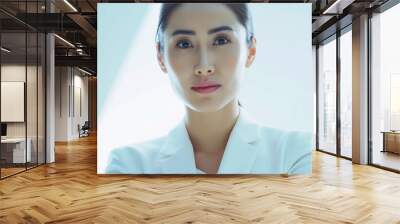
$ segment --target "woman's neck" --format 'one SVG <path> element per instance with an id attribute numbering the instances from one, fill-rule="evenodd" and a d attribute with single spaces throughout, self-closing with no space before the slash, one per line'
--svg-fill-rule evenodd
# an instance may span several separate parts
<path id="1" fill-rule="evenodd" d="M 212 153 L 216 153 L 218 154 L 223 153 L 231 132 L 235 124 L 239 114 L 239 108 L 237 100 L 233 100 L 233 101 L 220 110 L 215 112 L 197 112 L 187 108 L 186 127 L 195 152 Z"/>

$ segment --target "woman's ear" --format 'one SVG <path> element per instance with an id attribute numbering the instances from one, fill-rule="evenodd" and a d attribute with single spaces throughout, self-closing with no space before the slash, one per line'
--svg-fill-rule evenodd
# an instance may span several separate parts
<path id="1" fill-rule="evenodd" d="M 251 41 L 249 48 L 248 55 L 246 62 L 246 67 L 250 67 L 252 64 L 255 58 L 256 52 L 256 39 L 257 38 L 253 37 L 252 36 Z"/>
<path id="2" fill-rule="evenodd" d="M 157 42 L 156 44 L 157 54 L 157 58 L 159 65 L 161 69 L 164 73 L 167 73 L 166 67 L 164 63 L 164 60 L 163 55 L 161 49 L 160 42 Z"/>

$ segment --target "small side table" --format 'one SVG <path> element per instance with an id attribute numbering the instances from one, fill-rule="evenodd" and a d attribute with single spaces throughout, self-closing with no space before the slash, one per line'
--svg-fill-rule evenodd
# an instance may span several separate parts
<path id="1" fill-rule="evenodd" d="M 400 154 L 400 131 L 384 131 L 380 133 L 383 133 L 383 148 L 382 152 L 390 152 L 398 154 Z"/>

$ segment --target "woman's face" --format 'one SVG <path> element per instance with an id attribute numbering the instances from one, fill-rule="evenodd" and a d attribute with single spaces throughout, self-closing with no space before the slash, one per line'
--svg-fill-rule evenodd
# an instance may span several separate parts
<path id="1" fill-rule="evenodd" d="M 187 3 L 180 6 L 170 15 L 168 23 L 162 39 L 164 47 L 164 51 L 159 53 L 158 57 L 163 70 L 168 73 L 171 82 L 174 89 L 184 102 L 186 106 L 195 111 L 202 112 L 211 112 L 220 110 L 229 103 L 236 100 L 238 96 L 240 83 L 243 77 L 245 68 L 251 65 L 255 54 L 255 46 L 249 49 L 246 40 L 246 29 L 238 20 L 233 11 L 223 4 L 191 4 Z"/>

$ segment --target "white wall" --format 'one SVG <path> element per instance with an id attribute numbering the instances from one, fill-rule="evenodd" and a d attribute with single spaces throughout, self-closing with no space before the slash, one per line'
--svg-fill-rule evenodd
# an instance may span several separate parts
<path id="1" fill-rule="evenodd" d="M 66 67 L 56 67 L 55 70 L 55 127 L 55 141 L 68 141 L 68 131 L 67 118 L 69 115 L 68 109 L 69 105 L 68 101 L 69 99 L 68 93 L 69 83 L 70 83 L 68 73 L 69 69 Z"/>
<path id="2" fill-rule="evenodd" d="M 56 122 L 55 141 L 67 141 L 79 138 L 78 128 L 78 124 L 83 125 L 88 119 L 88 78 L 76 68 L 68 67 L 56 67 L 55 99 L 55 118 Z M 79 109 L 81 104 L 81 114 Z"/>
<path id="3" fill-rule="evenodd" d="M 74 108 L 72 109 L 71 130 L 71 134 L 73 138 L 77 138 L 79 137 L 78 128 L 78 124 L 83 125 L 85 121 L 88 121 L 88 77 L 86 76 L 84 77 L 80 75 L 81 73 L 76 74 L 77 69 L 75 71 L 73 87 L 74 85 L 74 94 L 73 98 L 74 100 L 73 105 L 74 103 Z"/>

